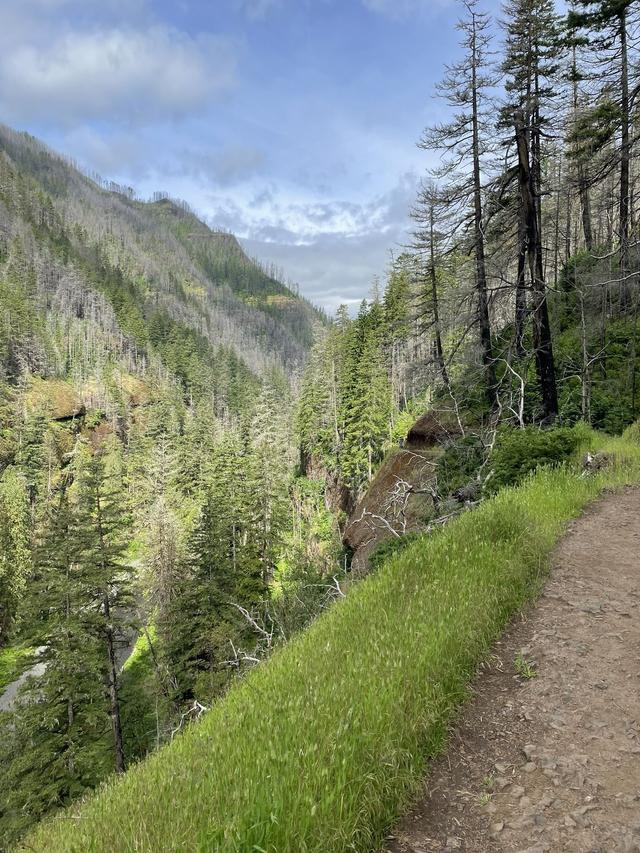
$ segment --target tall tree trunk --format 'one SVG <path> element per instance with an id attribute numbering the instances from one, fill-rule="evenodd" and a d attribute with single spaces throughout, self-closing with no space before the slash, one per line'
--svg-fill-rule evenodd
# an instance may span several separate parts
<path id="1" fill-rule="evenodd" d="M 435 354 L 436 362 L 444 384 L 448 391 L 450 391 L 450 383 L 444 357 L 441 334 L 437 286 L 436 262 L 434 241 L 435 237 L 433 203 L 430 207 L 430 274 L 431 296 L 431 303 L 433 315 Z"/>
<path id="2" fill-rule="evenodd" d="M 108 687 L 114 749 L 115 765 L 116 772 L 121 773 L 125 771 L 125 761 L 117 681 L 117 670 L 113 629 L 110 623 L 110 607 L 109 596 L 105 593 L 103 603 L 106 625 L 105 635 L 108 661 Z"/>
<path id="3" fill-rule="evenodd" d="M 483 224 L 481 175 L 477 79 L 478 61 L 476 35 L 476 22 L 474 13 L 473 19 L 472 54 L 471 60 L 472 76 L 472 126 L 474 223 L 477 305 L 483 363 L 485 370 L 486 396 L 491 410 L 498 407 L 498 397 L 495 364 L 493 354 L 488 299 Z"/>
<path id="4" fill-rule="evenodd" d="M 580 153 L 577 159 L 577 179 L 580 202 L 581 206 L 582 226 L 586 249 L 591 252 L 594 246 L 591 217 L 591 207 L 590 200 L 588 167 Z M 573 112 L 574 128 L 578 120 L 579 104 L 578 75 L 575 44 L 573 50 L 573 65 L 572 69 L 573 87 Z"/>
<path id="5" fill-rule="evenodd" d="M 578 180 L 582 219 L 582 226 L 586 249 L 590 252 L 593 251 L 594 245 L 591 217 L 591 209 L 589 189 L 589 184 L 584 163 L 578 163 Z"/>
<path id="6" fill-rule="evenodd" d="M 519 186 L 522 206 L 525 212 L 527 225 L 527 252 L 532 291 L 532 300 L 533 340 L 538 378 L 542 395 L 543 417 L 544 422 L 552 422 L 558 414 L 558 404 L 551 331 L 543 272 L 537 210 L 535 200 L 526 134 L 526 123 L 522 110 L 516 110 L 514 114 L 514 122 L 518 159 Z"/>
<path id="7" fill-rule="evenodd" d="M 526 273 L 526 235 L 527 231 L 524 208 L 521 204 L 519 213 L 518 234 L 518 260 L 515 299 L 515 348 L 517 356 L 521 358 L 525 353 L 524 339 L 527 308 Z"/>
<path id="8" fill-rule="evenodd" d="M 109 708 L 112 725 L 115 765 L 116 772 L 121 773 L 125 771 L 125 761 L 118 691 L 116 657 L 113 627 L 111 623 L 110 603 L 108 590 L 104 591 L 102 603 L 105 621 L 105 636 L 107 655 L 107 679 L 109 699 Z M 98 491 L 96 498 L 97 523 L 102 559 L 102 567 L 105 577 L 108 571 L 105 562 L 106 545 L 102 522 L 101 496 Z"/>
<path id="9" fill-rule="evenodd" d="M 619 217 L 620 269 L 620 310 L 626 310 L 629 306 L 629 288 L 626 279 L 628 264 L 629 216 L 630 162 L 630 126 L 629 103 L 629 83 L 626 9 L 622 8 L 619 18 L 619 33 L 621 49 L 621 139 L 620 182 Z"/>

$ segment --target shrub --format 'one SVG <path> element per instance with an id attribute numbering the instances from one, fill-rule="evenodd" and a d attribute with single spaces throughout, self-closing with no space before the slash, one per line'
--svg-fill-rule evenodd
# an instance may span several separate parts
<path id="1" fill-rule="evenodd" d="M 568 459 L 583 442 L 588 431 L 584 424 L 579 424 L 572 428 L 562 427 L 550 429 L 541 429 L 530 426 L 523 429 L 508 428 L 499 435 L 492 457 L 491 475 L 486 488 L 492 493 L 504 486 L 518 483 L 530 473 L 543 466 L 552 466 L 560 464 Z"/>

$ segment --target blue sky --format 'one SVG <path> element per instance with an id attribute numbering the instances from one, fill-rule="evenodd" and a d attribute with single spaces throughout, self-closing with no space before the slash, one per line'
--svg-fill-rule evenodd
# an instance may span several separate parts
<path id="1" fill-rule="evenodd" d="M 236 232 L 251 255 L 280 266 L 288 279 L 298 282 L 303 293 L 332 312 L 341 301 L 354 305 L 369 293 L 374 276 L 383 276 L 390 254 L 406 241 L 409 209 L 419 179 L 430 163 L 415 144 L 425 124 L 439 117 L 444 107 L 432 96 L 445 62 L 456 58 L 458 3 L 450 0 L 100 0 L 2 0 L 0 34 L 0 116 L 5 123 L 30 132 L 107 178 L 133 185 L 144 198 L 157 189 L 185 199 L 214 225 Z M 498 0 L 487 0 L 487 9 L 495 8 Z"/>

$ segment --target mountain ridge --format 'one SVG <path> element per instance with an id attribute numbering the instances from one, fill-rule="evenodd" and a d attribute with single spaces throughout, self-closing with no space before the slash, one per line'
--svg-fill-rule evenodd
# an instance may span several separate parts
<path id="1" fill-rule="evenodd" d="M 166 198 L 145 203 L 117 190 L 107 190 L 75 168 L 66 159 L 31 136 L 0 125 L 0 211 L 4 257 L 8 257 L 17 243 L 40 277 L 76 278 L 76 283 L 94 295 L 100 290 L 107 303 L 92 312 L 101 314 L 107 326 L 119 325 L 131 349 L 149 347 L 149 339 L 141 331 L 156 313 L 163 312 L 214 347 L 222 346 L 233 352 L 255 376 L 263 376 L 276 369 L 290 376 L 302 366 L 315 323 L 323 321 L 323 315 L 247 257 L 235 236 L 213 230 L 189 210 Z M 55 312 L 59 288 L 50 286 L 43 309 Z M 122 279 L 105 293 L 104 269 Z M 136 331 L 131 312 L 117 305 L 123 301 L 133 304 L 139 316 Z M 193 235 L 207 239 L 204 246 Z"/>

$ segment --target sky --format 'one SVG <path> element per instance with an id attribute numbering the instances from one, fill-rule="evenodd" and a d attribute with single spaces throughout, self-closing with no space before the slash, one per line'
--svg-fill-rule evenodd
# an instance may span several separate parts
<path id="1" fill-rule="evenodd" d="M 286 280 L 297 283 L 303 294 L 332 314 L 341 302 L 353 307 L 370 294 L 375 277 L 383 278 L 391 257 L 408 241 L 410 209 L 420 180 L 433 162 L 415 145 L 425 125 L 444 117 L 445 106 L 433 95 L 445 63 L 458 57 L 456 23 L 461 8 L 455 0 L 2 0 L 0 7 L 0 120 L 30 133 L 107 179 L 133 186 L 144 199 L 157 190 L 185 200 L 213 226 L 235 232 L 251 256 L 280 267 Z M 497 0 L 486 0 L 486 10 L 496 9 Z"/>

